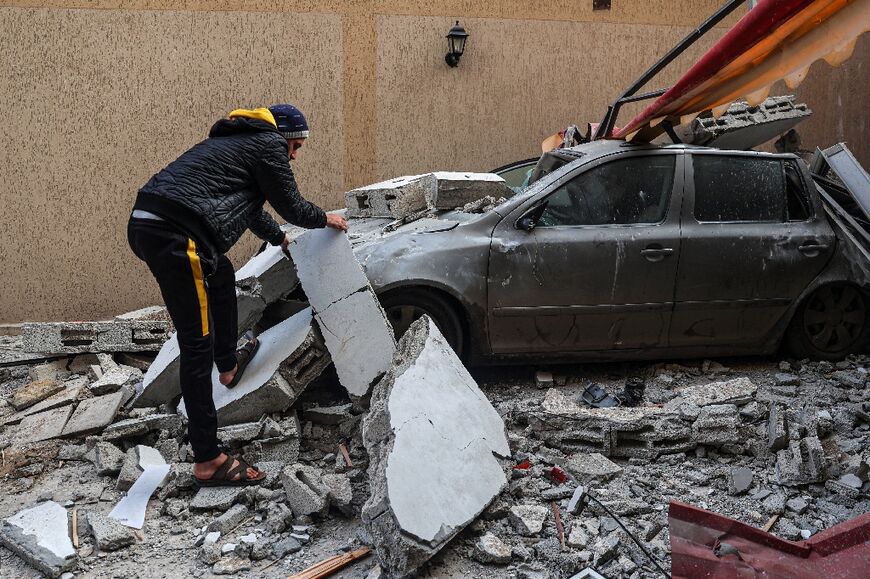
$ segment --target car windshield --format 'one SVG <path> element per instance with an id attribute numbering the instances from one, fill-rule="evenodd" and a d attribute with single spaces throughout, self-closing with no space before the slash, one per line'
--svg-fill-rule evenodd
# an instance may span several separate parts
<path id="1" fill-rule="evenodd" d="M 527 186 L 524 190 L 520 191 L 514 196 L 506 200 L 492 209 L 503 215 L 506 214 L 501 209 L 508 209 L 508 205 L 513 205 L 533 196 L 561 177 L 574 167 L 575 162 L 571 162 L 563 165 Z M 583 162 L 580 158 L 576 162 Z"/>

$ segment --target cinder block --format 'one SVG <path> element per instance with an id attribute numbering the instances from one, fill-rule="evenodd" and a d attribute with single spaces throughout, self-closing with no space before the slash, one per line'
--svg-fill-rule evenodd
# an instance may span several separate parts
<path id="1" fill-rule="evenodd" d="M 25 351 L 56 354 L 67 354 L 109 352 L 157 351 L 166 340 L 172 325 L 166 320 L 116 320 L 112 321 L 96 322 L 74 322 L 28 323 L 22 325 L 22 338 Z"/>

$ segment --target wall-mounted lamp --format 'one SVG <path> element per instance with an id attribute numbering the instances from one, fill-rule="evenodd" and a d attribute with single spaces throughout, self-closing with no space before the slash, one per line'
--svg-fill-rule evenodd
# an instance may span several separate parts
<path id="1" fill-rule="evenodd" d="M 445 61 L 450 67 L 454 67 L 458 66 L 461 57 L 464 52 L 466 41 L 469 35 L 463 27 L 459 25 L 459 20 L 450 30 L 446 37 L 448 41 L 448 51 L 445 57 Z"/>

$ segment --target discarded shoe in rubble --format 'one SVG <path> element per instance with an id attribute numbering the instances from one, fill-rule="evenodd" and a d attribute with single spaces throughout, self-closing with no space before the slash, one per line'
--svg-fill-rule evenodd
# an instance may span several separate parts
<path id="1" fill-rule="evenodd" d="M 584 391 L 582 395 L 582 401 L 589 406 L 596 408 L 604 408 L 617 407 L 621 405 L 621 401 L 616 397 L 607 393 L 599 383 L 591 383 Z"/>
<path id="2" fill-rule="evenodd" d="M 626 381 L 624 390 L 616 395 L 622 406 L 631 407 L 638 406 L 642 402 L 645 388 L 645 382 L 643 378 L 639 377 L 629 377 Z"/>

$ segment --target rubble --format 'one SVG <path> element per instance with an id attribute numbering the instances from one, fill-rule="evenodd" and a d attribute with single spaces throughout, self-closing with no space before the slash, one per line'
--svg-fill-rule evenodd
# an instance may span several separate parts
<path id="1" fill-rule="evenodd" d="M 16 410 L 20 411 L 32 406 L 61 391 L 64 387 L 53 379 L 46 379 L 29 383 L 18 390 L 9 402 Z"/>
<path id="2" fill-rule="evenodd" d="M 69 536 L 67 510 L 53 501 L 47 501 L 20 511 L 14 515 L 3 519 L 0 525 L 0 544 L 11 550 L 35 568 L 51 577 L 59 577 L 63 572 L 71 570 L 76 562 L 76 553 Z"/>
<path id="3" fill-rule="evenodd" d="M 597 452 L 588 454 L 579 453 L 570 458 L 566 464 L 566 467 L 571 474 L 581 481 L 606 481 L 622 473 L 623 469 Z"/>
<path id="4" fill-rule="evenodd" d="M 94 322 L 25 323 L 21 325 L 24 351 L 57 354 L 71 354 L 88 353 L 157 351 L 168 337 L 171 325 L 167 320 L 117 319 L 112 321 Z"/>
<path id="5" fill-rule="evenodd" d="M 495 564 L 504 565 L 511 562 L 512 552 L 511 548 L 495 535 L 491 533 L 486 533 L 478 539 L 474 548 L 473 557 L 480 562 L 486 564 Z"/>
<path id="6" fill-rule="evenodd" d="M 544 522 L 546 520 L 549 510 L 545 507 L 541 505 L 518 505 L 511 508 L 509 512 L 509 518 L 516 531 L 524 536 L 533 536 L 538 534 L 542 531 Z"/>
<path id="7" fill-rule="evenodd" d="M 325 229 L 306 232 L 291 243 L 289 250 L 297 269 L 297 274 L 309 300 L 316 320 L 336 368 L 340 382 L 352 396 L 361 396 L 367 394 L 372 384 L 386 372 L 396 346 L 393 330 L 364 273 L 355 258 L 347 236 L 334 230 Z"/>
<path id="8" fill-rule="evenodd" d="M 75 436 L 92 433 L 101 430 L 113 421 L 124 401 L 129 398 L 130 392 L 126 390 L 119 390 L 113 393 L 83 400 L 79 403 L 74 412 L 62 431 L 63 436 Z"/>
<path id="9" fill-rule="evenodd" d="M 98 548 L 104 551 L 115 551 L 136 543 L 136 539 L 132 529 L 121 524 L 112 518 L 96 512 L 89 512 L 87 515 L 87 522 L 93 534 Z"/>
<path id="10" fill-rule="evenodd" d="M 116 484 L 117 489 L 123 491 L 129 490 L 136 481 L 148 466 L 157 465 L 166 465 L 166 462 L 159 452 L 153 448 L 142 445 L 138 445 L 129 449 L 126 454 Z"/>
<path id="11" fill-rule="evenodd" d="M 152 414 L 139 418 L 132 418 L 116 422 L 108 426 L 102 431 L 101 439 L 105 441 L 117 441 L 138 438 L 152 432 L 166 430 L 171 436 L 176 436 L 182 433 L 182 421 L 180 416 L 176 414 Z"/>
<path id="12" fill-rule="evenodd" d="M 294 514 L 299 515 L 324 514 L 329 506 L 328 500 L 330 489 L 322 479 L 322 472 L 313 467 L 295 464 L 287 467 L 282 471 L 281 478 L 287 502 Z"/>
<path id="13" fill-rule="evenodd" d="M 372 535 L 379 561 L 388 574 L 401 576 L 411 572 L 437 552 L 458 532 L 477 517 L 508 483 L 496 456 L 506 457 L 510 454 L 504 424 L 431 320 L 425 316 L 410 326 L 400 342 L 392 366 L 373 391 L 370 412 L 363 422 L 363 439 L 371 461 L 368 471 L 371 495 L 363 507 L 362 516 L 368 532 Z M 426 501 L 420 500 L 419 489 L 426 490 Z"/>
<path id="14" fill-rule="evenodd" d="M 15 432 L 15 443 L 19 446 L 30 443 L 34 443 L 62 436 L 64 428 L 73 412 L 72 406 L 66 406 L 25 417 L 18 426 Z"/>
<path id="15" fill-rule="evenodd" d="M 207 532 L 218 532 L 224 535 L 232 531 L 243 521 L 249 516 L 249 510 L 246 505 L 236 504 L 224 512 L 207 526 Z"/>

